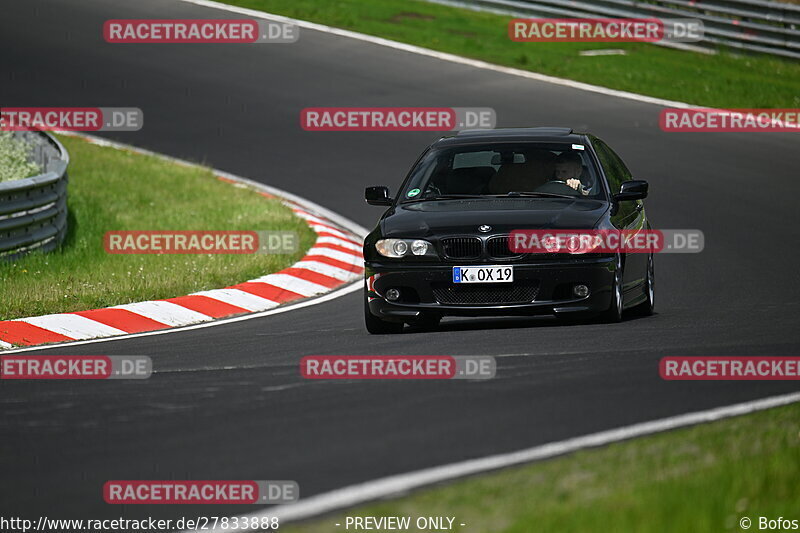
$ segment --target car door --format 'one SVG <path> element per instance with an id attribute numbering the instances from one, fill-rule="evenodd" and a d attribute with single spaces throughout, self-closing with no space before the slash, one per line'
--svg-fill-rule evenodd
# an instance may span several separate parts
<path id="1" fill-rule="evenodd" d="M 633 179 L 629 170 L 620 157 L 605 143 L 601 139 L 593 138 L 592 143 L 610 187 L 612 195 L 618 193 L 623 182 Z M 610 218 L 616 229 L 642 231 L 647 229 L 647 221 L 642 200 L 618 201 L 616 212 Z M 645 282 L 648 253 L 631 253 L 624 256 L 624 264 L 623 291 L 627 293 L 641 290 L 641 285 Z"/>

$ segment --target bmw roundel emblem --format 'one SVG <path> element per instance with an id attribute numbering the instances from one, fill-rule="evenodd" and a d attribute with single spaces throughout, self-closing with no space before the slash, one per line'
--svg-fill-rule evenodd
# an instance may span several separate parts
<path id="1" fill-rule="evenodd" d="M 484 224 L 484 225 L 479 226 L 479 231 L 485 233 L 491 231 L 492 227 Z"/>

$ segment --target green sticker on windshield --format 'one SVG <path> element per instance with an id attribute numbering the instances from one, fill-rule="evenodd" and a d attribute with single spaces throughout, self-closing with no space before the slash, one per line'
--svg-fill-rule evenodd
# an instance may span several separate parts
<path id="1" fill-rule="evenodd" d="M 420 193 L 420 189 L 416 188 L 409 191 L 408 190 L 407 197 L 413 197 L 419 194 Z"/>

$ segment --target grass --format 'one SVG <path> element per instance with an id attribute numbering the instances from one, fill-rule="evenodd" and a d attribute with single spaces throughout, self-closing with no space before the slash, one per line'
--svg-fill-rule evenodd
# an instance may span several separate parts
<path id="1" fill-rule="evenodd" d="M 561 458 L 497 472 L 422 491 L 399 499 L 369 505 L 310 522 L 280 527 L 284 533 L 326 533 L 345 530 L 345 516 L 411 516 L 455 516 L 455 530 L 473 533 L 597 533 L 620 532 L 653 533 L 715 533 L 740 530 L 738 520 L 747 515 L 753 522 L 752 530 L 758 530 L 758 517 L 799 519 L 798 480 L 800 476 L 800 403 L 753 414 L 579 452 Z"/>
<path id="2" fill-rule="evenodd" d="M 710 55 L 676 50 L 643 43 L 516 43 L 508 39 L 507 24 L 511 17 L 479 12 L 415 0 L 222 0 L 227 3 L 356 31 L 493 63 L 651 96 L 709 106 L 739 108 L 800 107 L 800 62 L 763 55 L 736 56 L 726 52 Z M 577 55 L 580 50 L 622 48 L 628 55 L 586 57 Z"/>
<path id="3" fill-rule="evenodd" d="M 14 262 L 0 261 L 0 320 L 43 314 L 83 310 L 139 301 L 179 296 L 201 290 L 224 287 L 280 270 L 297 261 L 317 238 L 308 226 L 277 200 L 266 198 L 255 191 L 220 181 L 207 168 L 181 166 L 158 158 L 91 144 L 78 138 L 59 137 L 70 154 L 68 199 L 69 231 L 62 248 L 49 254 L 33 253 Z M 299 236 L 299 252 L 289 255 L 248 254 L 244 255 L 122 255 L 105 253 L 102 236 L 110 230 L 251 230 L 296 231 Z"/>

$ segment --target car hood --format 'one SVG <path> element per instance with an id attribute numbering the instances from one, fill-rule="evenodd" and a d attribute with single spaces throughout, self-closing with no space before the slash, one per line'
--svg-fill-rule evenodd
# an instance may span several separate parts
<path id="1" fill-rule="evenodd" d="M 606 202 L 597 200 L 548 198 L 488 198 L 476 199 L 433 201 L 399 204 L 387 213 L 382 222 L 382 232 L 385 237 L 421 237 L 446 234 L 477 234 L 479 225 L 490 225 L 490 234 L 507 233 L 519 229 L 592 229 L 609 206 Z"/>

